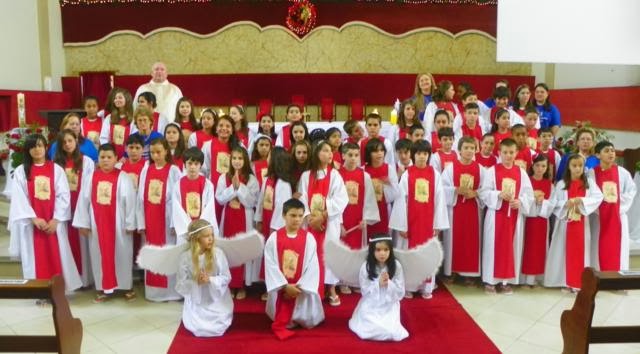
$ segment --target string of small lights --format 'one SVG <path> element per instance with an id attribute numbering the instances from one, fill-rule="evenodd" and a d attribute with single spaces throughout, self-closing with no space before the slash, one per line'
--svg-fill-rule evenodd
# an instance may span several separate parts
<path id="1" fill-rule="evenodd" d="M 210 3 L 215 1 L 213 0 L 60 0 L 60 6 L 75 5 L 94 5 L 117 4 L 131 4 L 135 3 L 148 4 L 160 4 L 164 3 L 169 4 L 192 3 Z M 483 5 L 497 5 L 497 0 L 353 0 L 357 2 L 372 3 L 382 2 L 393 3 L 418 4 L 438 4 Z M 286 2 L 284 1 L 299 2 L 295 0 L 227 0 L 230 2 Z M 339 2 L 337 1 L 315 1 L 318 2 Z"/>

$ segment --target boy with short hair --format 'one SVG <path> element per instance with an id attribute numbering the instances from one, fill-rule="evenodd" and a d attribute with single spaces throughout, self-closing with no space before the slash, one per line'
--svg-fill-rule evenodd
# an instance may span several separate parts
<path id="1" fill-rule="evenodd" d="M 542 154 L 546 155 L 549 161 L 549 165 L 550 177 L 552 181 L 555 181 L 555 176 L 557 175 L 561 158 L 561 156 L 559 152 L 553 148 L 554 135 L 550 127 L 544 127 L 539 129 L 538 130 L 538 139 L 539 147 L 536 151 L 537 154 Z"/>
<path id="2" fill-rule="evenodd" d="M 204 162 L 204 155 L 202 151 L 196 147 L 191 147 L 184 152 L 183 157 L 186 174 L 179 179 L 178 186 L 173 189 L 172 206 L 172 220 L 176 235 L 185 235 L 188 231 L 188 225 L 194 220 L 199 219 L 203 219 L 209 222 L 213 229 L 214 236 L 220 237 L 215 210 L 215 196 L 214 187 L 211 181 L 201 174 L 201 168 Z M 179 237 L 177 243 L 185 242 L 185 239 Z"/>
<path id="3" fill-rule="evenodd" d="M 486 170 L 484 178 L 480 191 L 480 199 L 487 208 L 484 224 L 482 255 L 482 279 L 485 284 L 485 292 L 489 294 L 496 294 L 496 284 L 501 284 L 501 292 L 505 294 L 514 293 L 509 284 L 518 284 L 521 264 L 521 252 L 523 244 L 525 215 L 533 201 L 533 190 L 527 172 L 514 164 L 517 152 L 516 142 L 509 137 L 500 142 L 500 163 Z"/>
<path id="4" fill-rule="evenodd" d="M 264 251 L 266 284 L 268 295 L 266 310 L 267 315 L 274 321 L 271 327 L 276 336 L 281 340 L 288 339 L 295 334 L 290 328 L 299 325 L 305 328 L 312 328 L 321 322 L 325 318 L 321 300 L 318 291 L 320 274 L 316 242 L 313 236 L 302 228 L 305 210 L 304 204 L 297 199 L 291 198 L 283 204 L 283 217 L 285 221 L 285 227 L 273 232 L 266 242 Z"/>
<path id="5" fill-rule="evenodd" d="M 457 130 L 454 129 L 455 136 L 455 140 L 458 141 L 463 137 L 471 137 L 475 139 L 476 143 L 476 149 L 479 150 L 479 144 L 482 139 L 484 131 L 479 121 L 480 117 L 480 109 L 476 103 L 468 103 L 464 108 L 464 121 L 461 125 Z"/>
<path id="6" fill-rule="evenodd" d="M 84 137 L 92 142 L 97 149 L 100 145 L 100 133 L 102 129 L 102 119 L 98 115 L 99 106 L 97 97 L 93 96 L 86 96 L 83 101 L 84 109 L 87 115 L 81 119 L 81 132 Z"/>
<path id="7" fill-rule="evenodd" d="M 415 124 L 409 129 L 409 138 L 412 143 L 417 141 L 420 140 L 424 140 L 425 131 L 423 127 L 421 125 Z"/>
<path id="8" fill-rule="evenodd" d="M 493 134 L 489 133 L 484 134 L 480 143 L 480 151 L 476 153 L 475 159 L 482 167 L 489 168 L 495 166 L 497 163 L 497 159 L 493 152 L 495 141 Z"/>
<path id="9" fill-rule="evenodd" d="M 529 148 L 535 150 L 539 149 L 538 134 L 538 129 L 535 125 L 540 123 L 538 123 L 539 117 L 539 113 L 535 107 L 529 107 L 525 109 L 524 123 L 528 134 L 527 140 L 527 144 Z"/>
<path id="10" fill-rule="evenodd" d="M 360 141 L 361 155 L 361 162 L 363 166 L 365 163 L 365 149 L 367 142 L 371 139 L 376 138 L 382 141 L 385 147 L 386 151 L 390 152 L 394 150 L 390 139 L 385 139 L 380 133 L 382 125 L 382 118 L 379 114 L 375 113 L 369 113 L 366 118 L 365 123 L 366 128 L 368 136 Z M 395 161 L 394 154 L 390 153 L 385 155 L 385 163 L 391 166 L 395 166 Z"/>
<path id="11" fill-rule="evenodd" d="M 411 158 L 411 150 L 412 142 L 408 139 L 400 139 L 396 142 L 395 146 L 396 158 L 397 163 L 396 166 L 396 170 L 399 180 L 408 167 L 413 165 Z"/>
<path id="12" fill-rule="evenodd" d="M 511 91 L 507 88 L 502 86 L 500 87 L 496 87 L 493 94 L 493 98 L 495 103 L 491 109 L 490 114 L 491 119 L 493 120 L 497 112 L 501 109 L 505 109 L 509 111 L 509 117 L 510 125 L 513 126 L 516 124 L 523 124 L 523 119 L 509 106 Z M 539 128 L 539 121 L 538 123 L 535 128 Z"/>
<path id="13" fill-rule="evenodd" d="M 352 143 L 359 144 L 364 136 L 364 130 L 360 124 L 359 120 L 349 119 L 343 124 L 343 129 L 348 136 L 346 142 Z"/>
<path id="14" fill-rule="evenodd" d="M 133 244 L 132 234 L 135 229 L 135 213 L 136 195 L 130 178 L 123 172 L 115 168 L 117 159 L 115 147 L 108 143 L 100 146 L 98 164 L 96 170 L 84 180 L 73 221 L 73 226 L 79 229 L 81 235 L 89 238 L 89 249 L 96 289 L 99 292 L 94 300 L 95 303 L 100 303 L 108 300 L 115 290 L 124 290 L 124 297 L 128 300 L 136 299 L 136 295 L 132 288 Z"/>
<path id="15" fill-rule="evenodd" d="M 636 194 L 636 187 L 629 172 L 615 163 L 616 153 L 614 145 L 608 141 L 602 141 L 595 145 L 595 153 L 600 161 L 599 165 L 588 171 L 588 175 L 596 182 L 603 194 L 604 198 L 598 209 L 598 213 L 594 213 L 590 215 L 591 235 L 591 266 L 600 271 L 617 271 L 629 269 L 629 227 L 627 215 Z"/>
<path id="16" fill-rule="evenodd" d="M 529 171 L 529 169 L 532 165 L 534 157 L 536 153 L 527 145 L 527 141 L 528 135 L 525 126 L 521 124 L 516 124 L 511 128 L 511 132 L 512 138 L 516 143 L 518 149 L 514 163 L 518 166 L 526 171 Z"/>
<path id="17" fill-rule="evenodd" d="M 453 150 L 454 138 L 454 133 L 452 128 L 447 127 L 441 128 L 438 132 L 438 137 L 442 145 L 441 149 L 438 151 L 433 153 L 430 164 L 435 168 L 438 173 L 442 173 L 442 172 L 447 166 L 447 165 L 451 164 L 458 159 L 458 154 Z"/>
<path id="18" fill-rule="evenodd" d="M 426 132 L 426 140 L 430 143 L 433 154 L 441 149 L 441 143 L 438 136 L 438 131 L 443 128 L 450 126 L 449 114 L 444 110 L 438 110 L 434 116 L 434 131 L 430 132 Z"/>

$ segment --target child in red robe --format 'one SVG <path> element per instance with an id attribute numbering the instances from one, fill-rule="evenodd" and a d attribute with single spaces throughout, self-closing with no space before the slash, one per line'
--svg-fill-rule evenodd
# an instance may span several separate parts
<path id="1" fill-rule="evenodd" d="M 305 120 L 302 114 L 302 108 L 295 104 L 290 104 L 286 110 L 286 119 L 289 124 L 283 126 L 278 134 L 275 145 L 284 147 L 288 152 L 293 144 L 293 141 L 291 141 L 291 136 L 290 132 L 291 128 L 291 123 Z"/>
<path id="2" fill-rule="evenodd" d="M 480 143 L 480 151 L 476 153 L 475 159 L 482 167 L 489 168 L 495 166 L 497 163 L 497 158 L 493 153 L 495 141 L 494 137 L 491 133 L 483 134 L 483 137 Z"/>
<path id="3" fill-rule="evenodd" d="M 81 119 L 81 132 L 84 137 L 92 142 L 97 149 L 100 144 L 100 135 L 102 128 L 102 118 L 98 116 L 98 112 L 99 108 L 98 103 L 98 99 L 94 96 L 86 96 L 84 99 L 84 109 L 87 115 Z"/>

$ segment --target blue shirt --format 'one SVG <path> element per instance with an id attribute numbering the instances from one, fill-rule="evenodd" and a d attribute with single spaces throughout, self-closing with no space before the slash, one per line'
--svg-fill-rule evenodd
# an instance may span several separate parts
<path id="1" fill-rule="evenodd" d="M 424 105 L 425 109 L 430 102 L 432 102 L 432 95 L 428 94 L 430 95 L 423 95 Z M 421 122 L 424 121 L 424 116 L 425 112 L 423 111 L 421 112 L 419 112 L 419 116 L 418 117 Z M 412 99 L 416 99 L 415 95 L 414 97 L 413 95 Z"/>
<path id="2" fill-rule="evenodd" d="M 569 156 L 574 154 L 566 154 L 562 156 L 562 157 L 560 162 L 558 166 L 558 172 L 556 176 L 556 182 L 562 179 L 566 168 L 567 168 L 567 163 Z M 595 155 L 591 155 L 586 158 L 585 165 L 585 174 L 589 170 L 595 168 L 593 167 L 599 166 L 600 161 Z"/>
<path id="3" fill-rule="evenodd" d="M 98 152 L 93 143 L 88 139 L 82 139 L 79 149 L 82 154 L 90 158 L 94 161 L 98 161 Z M 50 160 L 54 160 L 53 159 L 57 150 L 57 141 L 54 141 L 51 145 L 48 154 Z"/>
<path id="4" fill-rule="evenodd" d="M 488 108 L 492 108 L 496 106 L 495 101 L 493 97 L 492 97 L 485 99 L 484 103 Z"/>
<path id="5" fill-rule="evenodd" d="M 538 105 L 536 102 L 535 106 L 539 114 L 539 119 L 541 128 L 550 128 L 554 126 L 561 126 L 561 118 L 560 113 L 558 109 L 555 105 L 551 104 L 550 105 L 549 109 L 545 109 L 544 105 Z"/>
<path id="6" fill-rule="evenodd" d="M 143 152 L 142 156 L 144 160 L 149 160 L 150 156 L 150 144 L 154 139 L 163 137 L 164 136 L 160 133 L 156 131 L 151 131 L 151 133 L 147 136 L 142 135 L 141 136 L 140 131 L 130 135 L 135 135 L 141 137 L 144 142 L 143 151 Z M 125 151 L 125 157 L 129 157 L 128 156 Z"/>

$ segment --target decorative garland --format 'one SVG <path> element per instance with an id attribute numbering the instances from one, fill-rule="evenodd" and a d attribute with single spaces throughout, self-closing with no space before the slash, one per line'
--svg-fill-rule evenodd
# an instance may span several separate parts
<path id="1" fill-rule="evenodd" d="M 61 6 L 72 5 L 93 5 L 116 4 L 131 4 L 136 3 L 149 4 L 154 3 L 158 4 L 163 3 L 171 4 L 184 3 L 209 3 L 215 0 L 59 0 Z M 383 2 L 394 3 L 417 4 L 449 4 L 472 5 L 497 5 L 497 0 L 354 0 L 354 2 L 363 2 L 372 3 Z M 226 0 L 229 2 L 283 2 L 288 0 Z M 297 2 L 304 2 L 300 0 L 293 0 Z M 338 2 L 336 1 L 324 1 L 327 2 Z"/>
<path id="2" fill-rule="evenodd" d="M 315 5 L 307 0 L 294 0 L 294 2 L 288 9 L 288 13 L 286 19 L 286 26 L 292 31 L 298 35 L 303 36 L 309 32 L 315 26 L 317 18 L 317 11 Z"/>

